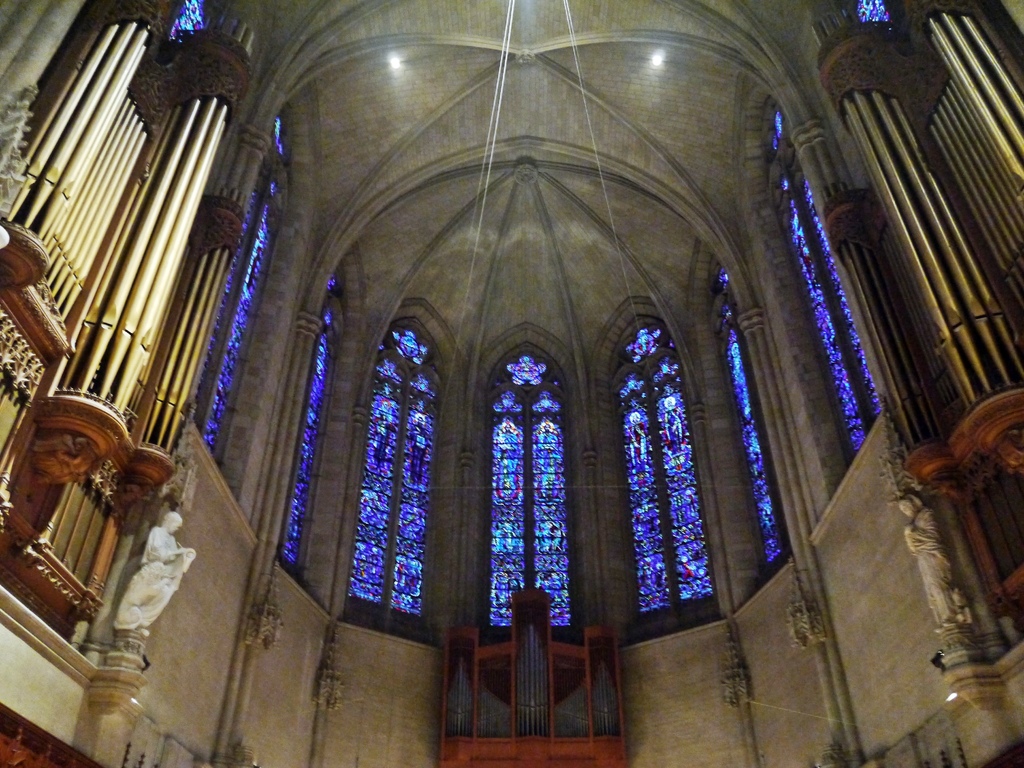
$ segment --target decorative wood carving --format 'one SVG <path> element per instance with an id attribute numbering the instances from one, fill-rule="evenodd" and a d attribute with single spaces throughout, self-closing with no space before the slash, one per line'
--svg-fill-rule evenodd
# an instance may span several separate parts
<path id="1" fill-rule="evenodd" d="M 233 250 L 237 248 L 241 233 L 244 212 L 240 204 L 228 197 L 204 194 L 190 234 L 190 249 L 196 257 L 222 247 Z"/>
<path id="2" fill-rule="evenodd" d="M 847 24 L 834 32 L 823 44 L 819 52 L 820 78 L 838 113 L 843 115 L 842 100 L 853 91 L 879 91 L 899 100 L 914 119 L 924 121 L 930 116 L 949 79 L 949 74 L 938 55 L 928 47 L 918 50 L 892 32 L 887 24 Z"/>
<path id="3" fill-rule="evenodd" d="M 102 768 L 99 764 L 86 757 L 52 735 L 0 703 L 0 766 L 9 767 L 19 766 L 23 768 Z"/>
<path id="4" fill-rule="evenodd" d="M 549 598 L 542 590 L 526 590 L 513 595 L 512 641 L 480 647 L 478 630 L 471 628 L 450 629 L 446 642 L 442 708 L 441 766 L 511 768 L 518 766 L 557 768 L 626 768 L 621 718 L 620 676 L 614 631 L 599 627 L 585 628 L 583 647 L 551 640 Z"/>
<path id="5" fill-rule="evenodd" d="M 113 505 L 119 512 L 124 513 L 152 491 L 170 480 L 175 470 L 175 463 L 172 457 L 160 447 L 149 443 L 143 443 L 134 450 L 128 463 L 122 471 L 116 490 L 113 495 Z"/>
<path id="6" fill-rule="evenodd" d="M 17 289 L 36 283 L 42 279 L 47 268 L 49 256 L 43 244 L 36 234 L 21 226 L 4 220 L 1 224 L 11 238 L 9 244 L 0 250 L 0 289 Z"/>
<path id="7" fill-rule="evenodd" d="M 871 192 L 865 189 L 842 190 L 827 201 L 824 212 L 825 228 L 831 242 L 837 250 L 839 245 L 845 242 L 856 243 L 873 250 L 879 249 L 879 238 L 884 227 L 884 214 L 880 207 L 875 204 Z"/>
<path id="8" fill-rule="evenodd" d="M 251 76 L 250 57 L 245 47 L 228 35 L 215 29 L 199 30 L 184 41 L 180 57 L 174 64 L 177 71 L 175 102 L 180 103 L 203 97 L 216 97 L 224 99 L 233 109 L 246 93 Z"/>
<path id="9" fill-rule="evenodd" d="M 0 370 L 5 382 L 18 400 L 24 403 L 32 397 L 44 370 L 43 363 L 26 340 L 9 315 L 0 306 Z"/>
<path id="10" fill-rule="evenodd" d="M 58 485 L 70 482 L 82 482 L 106 460 L 111 459 L 120 466 L 125 466 L 132 447 L 126 416 L 110 403 L 89 393 L 71 390 L 62 390 L 36 404 L 35 411 L 36 431 L 31 448 L 33 470 L 45 483 Z"/>
<path id="11" fill-rule="evenodd" d="M 128 87 L 129 97 L 136 108 L 150 135 L 156 135 L 160 130 L 169 109 L 168 95 L 173 83 L 173 74 L 169 68 L 148 57 L 140 63 Z"/>
<path id="12" fill-rule="evenodd" d="M 87 23 L 93 27 L 102 28 L 112 24 L 132 21 L 139 22 L 151 28 L 156 36 L 162 37 L 166 20 L 170 17 L 171 4 L 170 0 L 109 0 L 108 2 L 96 3 Z"/>

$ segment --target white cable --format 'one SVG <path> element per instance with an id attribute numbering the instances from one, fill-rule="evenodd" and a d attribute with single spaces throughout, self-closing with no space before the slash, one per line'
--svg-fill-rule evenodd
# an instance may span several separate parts
<path id="1" fill-rule="evenodd" d="M 626 267 L 625 258 L 617 233 L 615 222 L 599 152 L 593 127 L 579 59 L 577 42 L 569 4 L 569 0 L 563 0 L 567 22 L 571 48 L 582 98 L 589 133 L 612 235 L 619 261 L 624 283 L 637 330 L 640 330 L 640 322 L 635 305 Z"/>

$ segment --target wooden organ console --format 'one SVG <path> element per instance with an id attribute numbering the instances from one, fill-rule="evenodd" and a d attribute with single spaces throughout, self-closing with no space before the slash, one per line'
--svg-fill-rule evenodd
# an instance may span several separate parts
<path id="1" fill-rule="evenodd" d="M 543 590 L 525 590 L 513 596 L 512 641 L 481 647 L 477 628 L 450 629 L 446 641 L 442 712 L 441 768 L 481 766 L 488 768 L 518 768 L 538 766 L 549 768 L 626 768 L 617 644 L 613 630 L 601 627 L 586 627 L 583 646 L 551 641 L 549 596 Z"/>

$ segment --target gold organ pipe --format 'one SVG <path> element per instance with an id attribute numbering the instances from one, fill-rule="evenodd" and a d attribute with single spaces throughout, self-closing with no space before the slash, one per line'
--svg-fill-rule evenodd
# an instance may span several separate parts
<path id="1" fill-rule="evenodd" d="M 66 167 L 60 171 L 59 180 L 55 179 L 53 192 L 68 200 L 73 198 L 79 177 L 88 178 L 90 173 L 94 171 L 94 162 L 111 129 L 119 108 L 124 102 L 128 85 L 145 51 L 146 32 L 138 32 L 133 47 L 123 59 L 111 83 L 106 85 L 94 110 L 87 120 L 84 132 L 78 145 L 69 150 Z M 40 229 L 40 234 L 50 231 L 61 214 L 60 206 L 51 204 L 47 207 Z"/>
<path id="2" fill-rule="evenodd" d="M 57 142 L 71 120 L 79 104 L 111 45 L 118 30 L 117 25 L 111 25 L 104 30 L 87 56 L 71 88 L 58 107 L 39 128 L 33 140 L 26 150 L 26 155 L 29 159 L 27 174 L 36 178 L 42 171 L 43 166 L 53 152 Z M 19 206 L 23 195 L 28 193 L 24 188 L 15 205 Z"/>
<path id="3" fill-rule="evenodd" d="M 134 200 L 121 222 L 120 233 L 113 246 L 106 254 L 102 280 L 95 295 L 100 299 L 91 303 L 78 349 L 83 352 L 88 342 L 88 354 L 81 355 L 72 373 L 71 385 L 87 389 L 100 366 L 108 340 L 118 319 L 128 290 L 160 212 L 159 202 L 165 197 L 172 180 L 170 173 L 161 173 L 160 169 L 176 167 L 185 148 L 187 131 L 180 133 L 172 129 L 182 121 L 187 129 L 195 118 L 195 108 L 186 113 L 179 105 L 174 109 L 168 129 L 163 132 L 154 163 L 156 170 L 136 193 Z M 114 284 L 115 276 L 120 279 Z"/>
<path id="4" fill-rule="evenodd" d="M 944 12 L 938 17 L 956 43 L 956 52 L 949 46 L 950 57 L 957 59 L 956 53 L 960 53 L 967 65 L 976 76 L 973 81 L 988 97 L 988 111 L 994 112 L 1000 120 L 1001 128 L 993 124 L 993 139 L 1005 143 L 1007 134 L 1015 146 L 1016 152 L 1009 152 L 1007 159 L 1016 174 L 1024 176 L 1024 167 L 1020 161 L 1024 153 L 1024 136 L 1019 125 L 1024 118 L 1024 102 L 1019 91 L 1007 74 L 1004 66 L 995 55 L 990 44 L 972 19 L 959 17 L 965 22 L 969 33 L 991 66 L 991 71 L 979 60 L 975 50 L 955 19 Z M 934 34 L 941 34 L 941 27 L 933 21 L 930 26 Z M 997 81 L 1002 88 L 998 88 L 991 75 L 992 70 L 996 75 Z M 975 95 L 980 101 L 980 93 L 967 95 Z"/>
<path id="5" fill-rule="evenodd" d="M 846 110 L 847 123 L 869 157 L 868 167 L 876 181 L 876 187 L 888 203 L 889 219 L 906 252 L 917 256 L 909 261 L 913 270 L 912 283 L 924 293 L 924 303 L 931 316 L 933 326 L 938 333 L 939 345 L 944 351 L 959 389 L 969 403 L 973 400 L 973 391 L 944 306 L 944 300 L 948 301 L 948 293 L 938 294 L 924 260 L 929 259 L 936 266 L 929 241 L 912 206 L 906 211 L 903 204 L 911 201 L 898 169 L 898 164 L 873 114 L 871 103 L 863 94 L 855 93 Z M 939 288 L 946 287 L 940 279 Z M 958 321 L 954 311 L 953 323 Z"/>
<path id="6" fill-rule="evenodd" d="M 1005 230 L 991 213 L 997 209 L 997 205 L 984 182 L 978 178 L 977 171 L 981 164 L 979 160 L 960 137 L 961 133 L 953 123 L 946 104 L 942 104 L 933 116 L 931 130 L 947 161 L 954 172 L 960 185 L 967 193 L 966 197 L 976 218 L 982 224 L 981 228 L 991 248 L 1005 269 L 1005 261 L 1003 257 L 1012 246 Z"/>
<path id="7" fill-rule="evenodd" d="M 930 31 L 938 49 L 953 76 L 962 86 L 966 97 L 971 100 L 975 109 L 987 125 L 989 135 L 1004 156 L 1007 163 L 1018 175 L 1024 176 L 1024 169 L 1020 161 L 1020 154 L 1024 147 L 1024 142 L 1015 147 L 1010 142 L 1014 132 L 1012 122 L 1003 100 L 995 89 L 988 74 L 984 69 L 956 24 L 947 14 L 940 14 L 940 23 L 933 18 L 930 24 Z M 1009 133 L 1004 128 L 1008 121 L 1011 127 Z"/>
<path id="8" fill-rule="evenodd" d="M 981 359 L 980 352 L 971 344 L 970 355 L 977 358 L 977 373 L 989 392 L 997 386 L 1014 381 L 1024 373 L 1024 366 L 1006 319 L 985 278 L 950 205 L 934 177 L 922 160 L 920 166 L 923 172 L 922 182 L 927 181 L 930 195 L 925 195 L 936 233 L 942 236 L 941 242 L 945 243 L 949 268 L 954 272 L 956 283 L 961 289 L 974 288 L 965 298 L 972 312 L 973 327 L 980 336 L 999 372 L 1002 382 L 992 382 Z M 913 137 L 913 132 L 904 112 L 900 109 L 895 111 L 896 117 L 901 123 L 906 137 Z M 902 151 L 908 154 L 909 141 Z M 1010 372 L 1010 364 L 1017 370 L 1014 374 Z"/>
<path id="9" fill-rule="evenodd" d="M 160 329 L 160 320 L 166 310 L 168 297 L 179 269 L 185 245 L 227 117 L 227 106 L 210 99 L 203 107 L 202 118 L 197 131 L 190 138 L 194 145 L 181 171 L 174 195 L 165 208 L 165 215 L 146 264 L 119 324 L 123 331 L 119 336 L 110 359 L 106 378 L 113 386 L 115 367 L 123 368 L 114 393 L 114 402 L 126 407 L 151 348 L 156 344 Z"/>
<path id="10" fill-rule="evenodd" d="M 107 88 L 115 74 L 118 64 L 128 48 L 132 29 L 124 27 L 119 30 L 115 45 L 87 89 L 80 110 L 57 138 L 52 154 L 45 158 L 45 164 L 40 169 L 36 186 L 37 190 L 25 219 L 31 226 L 54 192 L 64 192 L 60 187 L 65 179 L 64 172 L 87 128 L 92 122 L 100 106 L 107 106 L 101 98 L 107 94 Z M 84 150 L 89 146 L 92 136 L 88 134 Z"/>

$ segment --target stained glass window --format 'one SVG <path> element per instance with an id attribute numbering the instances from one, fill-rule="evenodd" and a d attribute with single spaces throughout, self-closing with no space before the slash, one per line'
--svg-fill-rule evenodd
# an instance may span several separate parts
<path id="1" fill-rule="evenodd" d="M 698 493 L 692 445 L 682 393 L 680 367 L 667 332 L 655 325 L 639 329 L 625 348 L 628 360 L 618 384 L 634 541 L 640 611 L 645 612 L 668 607 L 674 602 L 710 597 L 713 592 Z"/>
<path id="2" fill-rule="evenodd" d="M 839 398 L 845 423 L 854 448 L 858 449 L 865 439 L 864 427 L 850 377 L 843 357 L 841 343 L 832 318 L 820 280 L 816 263 L 806 237 L 801 216 L 795 199 L 791 197 L 789 222 L 790 236 L 799 260 L 799 265 L 811 303 L 816 325 L 825 350 L 830 370 Z M 789 181 L 783 177 L 783 190 L 789 190 Z"/>
<path id="3" fill-rule="evenodd" d="M 226 409 L 247 328 L 255 309 L 255 303 L 263 274 L 270 240 L 269 220 L 270 212 L 270 200 L 263 204 L 256 232 L 250 250 L 236 310 L 228 334 L 224 355 L 217 378 L 211 408 L 204 430 L 204 439 L 211 450 L 215 447 Z M 225 302 L 232 291 L 230 279 L 225 294 Z"/>
<path id="4" fill-rule="evenodd" d="M 729 274 L 723 268 L 718 275 L 715 291 L 725 295 L 721 312 L 722 330 L 726 336 L 726 355 L 734 397 L 740 419 L 742 440 L 755 503 L 765 559 L 768 564 L 773 563 L 782 553 L 782 543 L 771 496 L 760 435 L 753 411 L 751 390 L 746 373 L 739 337 L 733 322 L 733 310 L 728 297 Z"/>
<path id="5" fill-rule="evenodd" d="M 302 533 L 306 517 L 318 442 L 320 419 L 326 390 L 329 362 L 328 331 L 331 327 L 332 319 L 330 311 L 325 311 L 323 318 L 323 329 L 318 338 L 315 352 L 296 478 L 292 494 L 281 557 L 287 565 L 297 566 Z"/>
<path id="6" fill-rule="evenodd" d="M 773 121 L 772 144 L 773 150 L 777 151 L 780 147 L 783 135 L 783 116 L 781 111 L 777 110 L 775 113 Z"/>
<path id="7" fill-rule="evenodd" d="M 375 383 L 369 417 L 368 435 L 349 593 L 355 597 L 384 604 L 403 613 L 419 615 L 422 609 L 422 589 L 426 520 L 429 507 L 431 461 L 434 447 L 436 375 L 428 363 L 429 347 L 414 330 L 397 328 L 386 337 L 376 369 Z"/>
<path id="8" fill-rule="evenodd" d="M 554 380 L 546 376 L 548 365 L 527 354 L 504 366 L 504 374 L 497 384 L 503 388 L 494 400 L 492 438 L 491 573 L 490 621 L 493 626 L 508 626 L 511 622 L 512 594 L 528 586 L 544 589 L 551 597 L 551 621 L 556 627 L 570 624 L 569 571 L 564 438 L 561 404 Z"/>
<path id="9" fill-rule="evenodd" d="M 890 21 L 890 16 L 887 10 L 884 0 L 858 0 L 857 5 L 857 11 L 858 17 L 861 22 L 886 22 Z"/>
<path id="10" fill-rule="evenodd" d="M 205 28 L 204 5 L 203 0 L 185 0 L 171 28 L 170 37 L 175 40 L 185 32 L 193 32 Z"/>
<path id="11" fill-rule="evenodd" d="M 285 153 L 282 137 L 282 117 L 276 116 L 274 124 L 274 140 L 276 149 L 279 155 L 283 156 Z"/>
<path id="12" fill-rule="evenodd" d="M 810 186 L 805 179 L 804 186 L 804 196 L 808 211 L 814 226 L 820 248 L 829 278 L 830 285 L 839 305 L 842 318 L 856 361 L 856 366 L 864 388 L 871 403 L 872 412 L 877 415 L 882 408 L 868 367 L 867 362 L 846 296 L 841 283 L 829 241 L 815 207 Z"/>

